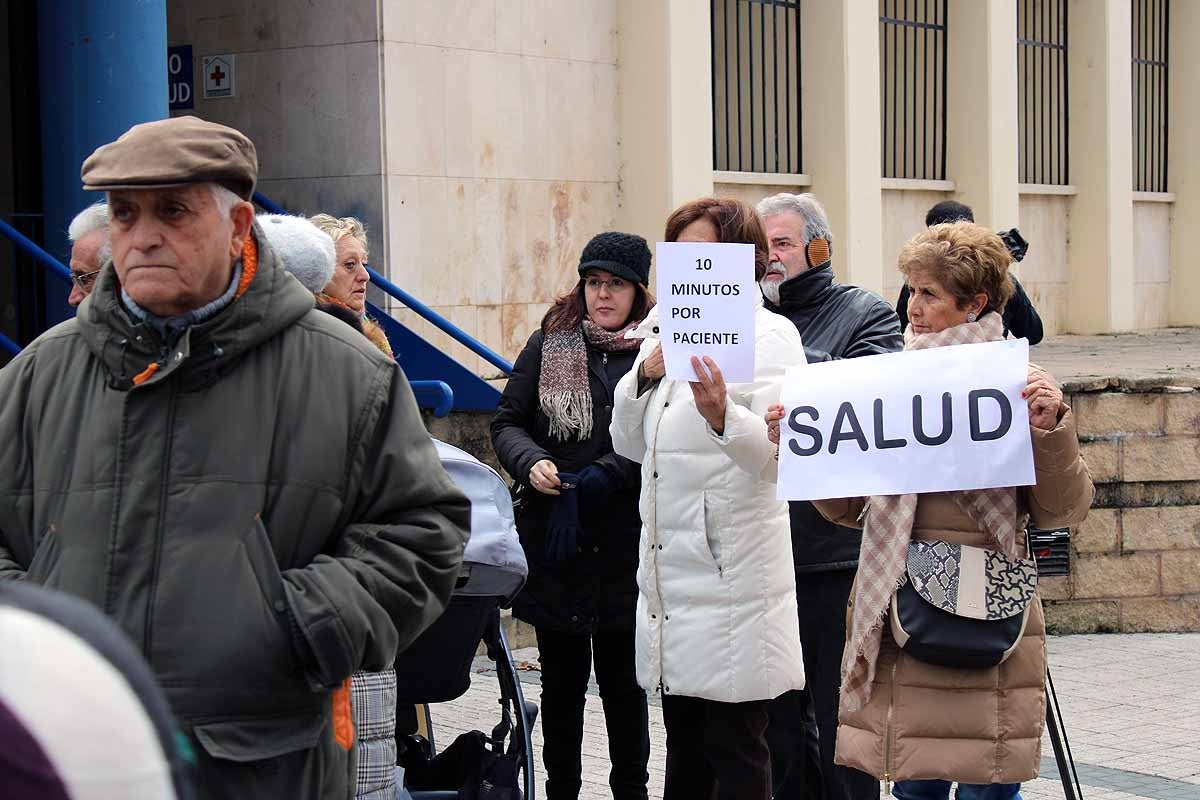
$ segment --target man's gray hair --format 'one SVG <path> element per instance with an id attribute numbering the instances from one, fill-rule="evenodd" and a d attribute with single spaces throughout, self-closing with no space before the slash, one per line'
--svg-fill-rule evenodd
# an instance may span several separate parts
<path id="1" fill-rule="evenodd" d="M 68 238 L 74 244 L 92 233 L 103 232 L 103 240 L 98 255 L 101 266 L 111 258 L 111 242 L 109 234 L 109 228 L 108 207 L 106 202 L 100 201 L 86 208 L 75 216 L 68 227 Z"/>
<path id="2" fill-rule="evenodd" d="M 813 194 L 809 193 L 798 194 L 780 193 L 761 200 L 756 207 L 756 211 L 762 219 L 778 214 L 788 212 L 799 215 L 804 221 L 804 241 L 800 244 L 807 245 L 813 238 L 824 238 L 829 244 L 832 255 L 833 237 L 825 210 Z"/>
<path id="3" fill-rule="evenodd" d="M 228 217 L 232 209 L 238 202 L 242 202 L 242 198 L 228 188 L 217 183 L 208 183 L 213 199 L 221 216 Z"/>

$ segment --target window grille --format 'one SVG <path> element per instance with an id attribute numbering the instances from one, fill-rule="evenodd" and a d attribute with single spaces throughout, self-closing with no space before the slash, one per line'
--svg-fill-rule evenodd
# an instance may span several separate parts
<path id="1" fill-rule="evenodd" d="M 713 161 L 715 170 L 795 174 L 801 173 L 800 0 L 711 0 L 713 131 Z"/>
<path id="2" fill-rule="evenodd" d="M 883 177 L 932 180 L 946 180 L 947 117 L 946 112 L 947 0 L 879 0 L 879 19 L 881 86 L 882 173 Z"/>
<path id="3" fill-rule="evenodd" d="M 1164 192 L 1168 190 L 1167 159 L 1169 110 L 1168 105 L 1168 53 L 1170 0 L 1133 0 L 1131 11 L 1132 69 L 1133 187 L 1135 191 Z"/>
<path id="4" fill-rule="evenodd" d="M 1069 185 L 1067 30 L 1067 0 L 1018 0 L 1017 13 L 1018 47 L 1020 182 L 1030 184 Z"/>

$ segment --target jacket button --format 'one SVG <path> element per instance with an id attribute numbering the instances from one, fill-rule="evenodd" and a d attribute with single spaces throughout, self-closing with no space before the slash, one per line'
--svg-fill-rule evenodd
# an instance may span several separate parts
<path id="1" fill-rule="evenodd" d="M 667 402 L 664 402 L 664 408 L 669 407 L 669 401 L 665 401 Z"/>
<path id="2" fill-rule="evenodd" d="M 664 547 L 660 544 L 658 544 L 657 547 L 657 549 L 661 551 L 663 548 Z"/>
<path id="3" fill-rule="evenodd" d="M 651 619 L 656 619 L 656 615 L 654 614 L 652 614 L 650 615 Z"/>
<path id="4" fill-rule="evenodd" d="M 579 619 L 577 615 L 572 615 L 570 619 L 572 623 L 573 622 L 578 622 L 578 618 Z"/>
<path id="5" fill-rule="evenodd" d="M 669 621 L 670 618 L 669 615 L 664 615 L 664 617 L 665 621 Z"/>
<path id="6" fill-rule="evenodd" d="M 274 602 L 274 609 L 279 613 L 284 613 L 287 607 L 284 600 L 281 599 Z"/>
<path id="7" fill-rule="evenodd" d="M 669 686 L 664 686 L 664 693 L 669 693 L 670 689 L 669 690 Z"/>
<path id="8" fill-rule="evenodd" d="M 599 553 L 601 549 L 597 546 L 593 546 L 592 550 L 594 554 L 595 553 Z"/>
<path id="9" fill-rule="evenodd" d="M 603 408 L 603 413 L 608 414 L 610 414 L 612 410 L 612 406 L 610 405 L 605 405 Z"/>
<path id="10" fill-rule="evenodd" d="M 657 479 L 658 478 L 658 474 L 656 470 L 653 474 L 653 477 Z"/>

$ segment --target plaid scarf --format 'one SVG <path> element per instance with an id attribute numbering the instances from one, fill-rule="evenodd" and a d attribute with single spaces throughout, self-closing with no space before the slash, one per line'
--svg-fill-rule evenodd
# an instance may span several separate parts
<path id="1" fill-rule="evenodd" d="M 593 407 L 588 375 L 588 344 L 604 353 L 637 349 L 641 344 L 641 339 L 624 339 L 625 333 L 637 325 L 638 321 L 632 321 L 619 331 L 609 331 L 585 317 L 581 325 L 547 333 L 543 340 L 541 370 L 539 380 L 539 406 L 549 420 L 549 433 L 564 442 L 573 434 L 579 442 L 591 437 L 593 422 Z"/>
<path id="2" fill-rule="evenodd" d="M 841 712 L 851 713 L 862 708 L 869 700 L 882 640 L 884 620 L 893 594 L 906 579 L 906 560 L 918 499 L 916 494 L 870 497 L 864 511 L 864 528 L 853 608 L 842 665 Z M 1016 537 L 1017 501 L 1016 490 L 1010 487 L 950 493 L 957 504 L 975 523 L 997 549 L 1014 558 L 1018 555 Z M 989 313 L 977 322 L 960 324 L 937 333 L 915 334 L 910 326 L 905 333 L 905 351 L 937 347 L 1003 340 L 1003 327 L 1000 313 Z"/>

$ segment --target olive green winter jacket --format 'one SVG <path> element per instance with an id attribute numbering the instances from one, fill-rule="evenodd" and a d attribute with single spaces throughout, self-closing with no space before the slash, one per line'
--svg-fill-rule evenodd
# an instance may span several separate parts
<path id="1" fill-rule="evenodd" d="M 117 621 L 150 663 L 196 751 L 201 797 L 343 798 L 352 793 L 354 781 L 347 679 L 355 669 L 381 670 L 442 612 L 458 573 L 469 522 L 469 505 L 441 467 L 404 374 L 356 330 L 313 308 L 313 296 L 279 266 L 256 225 L 257 268 L 243 294 L 213 318 L 185 330 L 173 347 L 166 347 L 153 328 L 133 321 L 122 307 L 115 272 L 108 265 L 77 318 L 48 330 L 0 372 L 0 577 L 38 583 L 90 600 Z"/>

